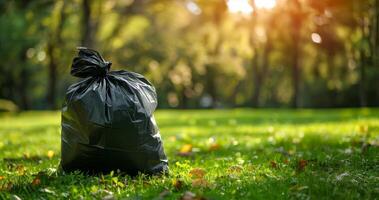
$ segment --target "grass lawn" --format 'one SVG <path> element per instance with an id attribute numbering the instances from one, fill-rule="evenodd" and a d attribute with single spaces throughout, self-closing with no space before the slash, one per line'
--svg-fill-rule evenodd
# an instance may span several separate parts
<path id="1" fill-rule="evenodd" d="M 17 114 L 0 114 L 0 198 L 19 197 L 23 199 L 81 199 L 123 199 L 177 199 L 183 197 L 190 199 L 355 199 L 379 199 L 379 109 L 288 110 L 273 109 L 261 110 L 238 109 L 233 110 L 168 111 L 168 110 L 157 111 L 156 116 L 169 160 L 170 175 L 161 177 L 149 177 L 142 175 L 135 177 L 123 176 L 116 172 L 107 175 L 87 176 L 80 173 L 65 174 L 57 170 L 60 158 L 60 112 L 28 112 Z"/>

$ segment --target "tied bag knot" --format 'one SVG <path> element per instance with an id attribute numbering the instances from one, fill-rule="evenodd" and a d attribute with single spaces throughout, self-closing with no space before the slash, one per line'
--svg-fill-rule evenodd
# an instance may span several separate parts
<path id="1" fill-rule="evenodd" d="M 108 72 L 109 71 L 112 64 L 111 62 L 105 61 L 102 57 L 97 51 L 84 47 L 78 47 L 79 53 L 78 51 L 78 56 L 73 59 L 73 62 L 71 68 L 71 75 L 82 78 L 91 77 L 105 77 Z"/>

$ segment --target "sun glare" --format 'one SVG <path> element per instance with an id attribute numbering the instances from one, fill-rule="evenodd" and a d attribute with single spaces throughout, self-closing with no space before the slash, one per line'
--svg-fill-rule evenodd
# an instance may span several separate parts
<path id="1" fill-rule="evenodd" d="M 249 3 L 249 0 L 228 0 L 227 3 L 228 8 L 230 12 L 234 13 L 249 14 L 253 12 L 253 8 L 252 7 Z"/>
<path id="2" fill-rule="evenodd" d="M 276 0 L 255 0 L 255 4 L 257 8 L 264 9 L 270 9 L 274 7 L 275 7 L 276 3 Z"/>
<path id="3" fill-rule="evenodd" d="M 319 44 L 323 41 L 322 40 L 321 36 L 317 33 L 312 33 L 311 36 L 312 41 L 315 43 Z"/>

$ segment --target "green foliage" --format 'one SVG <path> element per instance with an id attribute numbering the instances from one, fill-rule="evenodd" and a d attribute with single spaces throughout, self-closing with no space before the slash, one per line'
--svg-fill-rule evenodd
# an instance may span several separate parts
<path id="1" fill-rule="evenodd" d="M 116 171 L 109 174 L 89 176 L 79 173 L 66 174 L 57 169 L 60 157 L 60 117 L 58 112 L 25 112 L 18 114 L 3 113 L 0 117 L 1 122 L 0 131 L 2 138 L 0 142 L 0 198 L 8 198 L 14 195 L 24 199 L 33 199 L 37 198 L 56 199 L 66 198 L 73 199 L 111 198 L 176 199 L 184 195 L 189 198 L 225 199 L 375 199 L 379 194 L 378 188 L 379 118 L 377 109 L 292 110 L 259 110 L 238 109 L 213 111 L 205 110 L 171 111 L 162 110 L 155 113 L 168 156 L 171 171 L 169 175 L 149 177 L 142 174 L 135 177 L 125 176 Z"/>
<path id="2" fill-rule="evenodd" d="M 226 0 L 184 0 L 170 1 L 158 0 L 118 1 L 114 0 L 102 1 L 74 0 L 50 1 L 22 1 L 11 0 L 0 3 L 0 25 L 2 29 L 0 35 L 0 98 L 13 101 L 22 109 L 58 108 L 62 101 L 66 88 L 75 81 L 69 74 L 71 60 L 77 46 L 86 45 L 102 52 L 105 58 L 113 63 L 112 68 L 131 70 L 146 75 L 157 88 L 161 107 L 187 108 L 252 106 L 257 107 L 287 107 L 292 105 L 302 107 L 378 106 L 379 92 L 376 87 L 379 83 L 379 19 L 378 0 L 359 1 L 355 0 L 338 1 L 292 0 L 277 1 L 277 5 L 271 9 L 256 8 L 253 13 L 246 15 L 229 12 Z M 320 41 L 314 41 L 315 36 Z"/>

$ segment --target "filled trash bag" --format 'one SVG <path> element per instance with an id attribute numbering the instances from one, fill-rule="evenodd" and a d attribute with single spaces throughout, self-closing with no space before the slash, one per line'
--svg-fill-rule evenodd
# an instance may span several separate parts
<path id="1" fill-rule="evenodd" d="M 124 70 L 116 71 L 110 71 L 111 63 L 104 60 L 97 51 L 85 48 L 79 48 L 78 56 L 73 59 L 71 75 L 85 79 L 68 87 L 62 111 L 61 156 L 61 166 L 64 171 L 73 171 L 77 170 L 90 173 L 107 172 L 118 169 L 129 174 L 135 174 L 139 172 L 150 174 L 164 173 L 168 172 L 168 161 L 164 151 L 159 131 L 153 113 L 157 106 L 157 99 L 155 88 L 142 75 Z"/>

